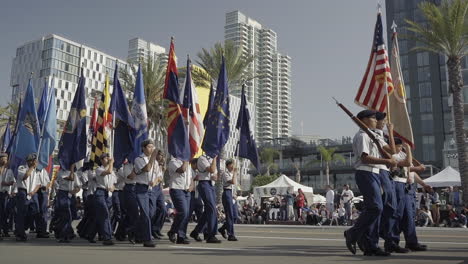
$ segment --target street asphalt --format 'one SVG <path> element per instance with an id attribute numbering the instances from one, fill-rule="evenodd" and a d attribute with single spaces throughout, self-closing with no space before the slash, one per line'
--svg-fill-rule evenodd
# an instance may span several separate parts
<path id="1" fill-rule="evenodd" d="M 183 263 L 223 264 L 258 263 L 355 263 L 360 262 L 405 263 L 468 263 L 468 230 L 459 228 L 418 228 L 418 235 L 420 242 L 427 245 L 429 250 L 425 252 L 411 252 L 407 254 L 393 254 L 389 257 L 371 257 L 363 256 L 362 251 L 353 256 L 346 248 L 343 236 L 344 227 L 281 226 L 273 225 L 235 225 L 238 242 L 230 242 L 218 237 L 223 240 L 221 244 L 209 244 L 193 241 L 188 245 L 181 245 L 173 244 L 165 237 L 157 242 L 157 248 L 144 248 L 141 244 L 133 245 L 127 242 L 118 242 L 113 246 L 104 246 L 100 243 L 92 244 L 82 239 L 75 239 L 69 244 L 59 244 L 53 239 L 36 239 L 32 233 L 28 242 L 17 242 L 12 238 L 6 238 L 0 242 L 0 264 L 27 263 L 73 264 L 110 263 L 114 264 L 123 263 L 137 264 L 164 263 L 176 264 Z M 166 224 L 164 229 L 166 232 L 170 224 Z M 194 225 L 189 225 L 190 232 Z M 404 237 L 401 243 L 404 247 Z"/>

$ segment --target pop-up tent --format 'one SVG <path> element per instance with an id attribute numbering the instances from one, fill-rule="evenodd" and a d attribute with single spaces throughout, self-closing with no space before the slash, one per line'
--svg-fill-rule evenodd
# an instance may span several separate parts
<path id="1" fill-rule="evenodd" d="M 254 196 L 257 202 L 263 197 L 268 197 L 278 195 L 283 195 L 288 194 L 298 193 L 298 189 L 301 189 L 304 193 L 306 197 L 310 204 L 313 199 L 313 188 L 308 186 L 303 185 L 294 181 L 283 174 L 274 181 L 266 185 L 254 188 Z"/>
<path id="2" fill-rule="evenodd" d="M 440 187 L 457 186 L 461 186 L 461 181 L 460 174 L 457 170 L 453 169 L 451 166 L 449 166 L 445 168 L 445 169 L 438 173 L 424 180 L 425 183 L 432 187 Z"/>

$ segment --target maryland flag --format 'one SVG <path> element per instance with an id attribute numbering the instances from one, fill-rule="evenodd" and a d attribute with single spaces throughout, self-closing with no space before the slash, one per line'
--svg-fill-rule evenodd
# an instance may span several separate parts
<path id="1" fill-rule="evenodd" d="M 111 116 L 108 110 L 110 103 L 109 80 L 107 73 L 106 76 L 105 86 L 102 94 L 101 101 L 99 107 L 97 120 L 95 128 L 95 132 L 92 143 L 90 160 L 94 163 L 94 168 L 100 165 L 99 157 L 104 153 L 109 153 L 110 133 Z"/>

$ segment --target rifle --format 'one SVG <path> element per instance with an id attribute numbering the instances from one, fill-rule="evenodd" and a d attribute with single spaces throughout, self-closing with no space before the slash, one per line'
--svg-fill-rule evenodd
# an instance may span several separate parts
<path id="1" fill-rule="evenodd" d="M 376 145 L 381 155 L 386 159 L 391 159 L 392 155 L 385 151 L 381 145 L 379 140 L 375 137 L 374 133 L 368 128 L 366 124 L 365 124 L 359 119 L 350 112 L 344 105 L 340 103 L 333 97 L 332 97 L 335 101 L 338 106 L 367 134 Z"/>

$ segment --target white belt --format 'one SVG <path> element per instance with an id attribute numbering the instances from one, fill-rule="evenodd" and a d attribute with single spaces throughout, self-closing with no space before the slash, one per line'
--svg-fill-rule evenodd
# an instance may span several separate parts
<path id="1" fill-rule="evenodd" d="M 359 170 L 366 171 L 378 174 L 380 171 L 380 169 L 378 168 L 368 166 L 364 166 L 362 165 L 356 168 L 356 170 Z"/>
<path id="2" fill-rule="evenodd" d="M 407 183 L 408 178 L 407 180 L 407 178 L 398 177 L 394 177 L 393 180 L 394 181 L 396 182 Z"/>

